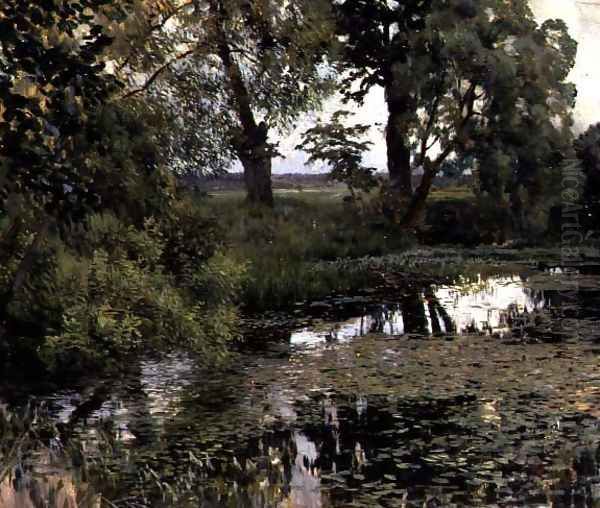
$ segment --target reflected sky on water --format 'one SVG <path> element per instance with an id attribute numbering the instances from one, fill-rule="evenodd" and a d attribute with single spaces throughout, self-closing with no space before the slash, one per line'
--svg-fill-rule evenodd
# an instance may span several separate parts
<path id="1" fill-rule="evenodd" d="M 380 333 L 393 336 L 399 336 L 406 333 L 439 334 L 469 333 L 504 334 L 509 332 L 512 326 L 522 315 L 542 310 L 546 304 L 543 291 L 533 291 L 518 275 L 488 278 L 478 277 L 478 280 L 451 285 L 434 286 L 415 289 L 402 297 L 397 304 L 372 306 L 370 310 L 361 316 L 337 323 L 326 325 L 318 329 L 304 328 L 291 334 L 290 343 L 295 346 L 311 346 L 330 341 L 345 341 L 371 333 Z"/>

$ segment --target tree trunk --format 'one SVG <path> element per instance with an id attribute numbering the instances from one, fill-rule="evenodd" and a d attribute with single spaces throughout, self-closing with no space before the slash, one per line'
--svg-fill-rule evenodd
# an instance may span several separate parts
<path id="1" fill-rule="evenodd" d="M 416 226 L 423 217 L 426 201 L 439 168 L 439 164 L 433 164 L 429 162 L 425 164 L 423 177 L 420 184 L 411 199 L 408 209 L 401 222 L 402 226 L 409 228 Z"/>
<path id="2" fill-rule="evenodd" d="M 473 109 L 476 98 L 475 92 L 477 83 L 473 81 L 461 102 L 463 109 L 466 108 L 466 113 L 459 125 L 453 142 L 448 144 L 436 159 L 432 161 L 426 157 L 425 150 L 422 151 L 421 158 L 424 172 L 420 183 L 416 191 L 412 196 L 407 210 L 401 222 L 404 227 L 411 228 L 415 226 L 423 217 L 427 198 L 429 194 L 434 180 L 443 162 L 455 149 L 456 141 L 460 140 L 467 125 L 469 120 L 473 115 Z M 394 109 L 400 111 L 403 103 L 406 110 L 407 111 L 410 104 L 410 97 L 403 101 L 396 99 Z M 402 139 L 406 140 L 409 138 L 405 135 Z M 388 100 L 388 108 L 392 102 Z"/>
<path id="3" fill-rule="evenodd" d="M 239 155 L 244 169 L 244 178 L 248 202 L 253 203 L 266 205 L 272 208 L 273 204 L 273 196 L 271 178 L 271 157 L 268 152 L 268 148 L 264 142 L 263 146 L 256 146 L 251 155 Z"/>
<path id="4" fill-rule="evenodd" d="M 386 90 L 386 97 L 388 108 L 388 121 L 386 129 L 387 163 L 391 189 L 401 200 L 408 200 L 412 195 L 412 180 L 411 153 L 409 145 L 408 134 L 406 130 L 406 115 L 408 111 L 410 98 L 402 96 L 397 97 L 391 85 Z"/>
<path id="5" fill-rule="evenodd" d="M 268 136 L 268 127 L 264 121 L 257 125 L 251 105 L 251 97 L 248 91 L 238 64 L 233 58 L 223 23 L 227 17 L 227 13 L 222 2 L 213 1 L 210 5 L 217 20 L 218 53 L 225 70 L 231 90 L 230 101 L 238 116 L 240 123 L 239 132 L 234 136 L 233 144 L 244 170 L 244 178 L 247 194 L 247 198 L 250 203 L 261 204 L 271 207 L 273 206 L 273 198 L 271 176 L 272 157 L 270 148 L 267 142 Z"/>

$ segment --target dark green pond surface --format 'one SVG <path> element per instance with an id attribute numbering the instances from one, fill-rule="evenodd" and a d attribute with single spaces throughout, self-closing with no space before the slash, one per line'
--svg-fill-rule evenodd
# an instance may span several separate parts
<path id="1" fill-rule="evenodd" d="M 173 355 L 160 360 L 141 359 L 124 378 L 94 381 L 85 386 L 44 396 L 53 417 L 83 442 L 90 459 L 85 467 L 67 460 L 56 442 L 28 456 L 0 484 L 0 507 L 46 507 L 38 501 L 52 497 L 57 506 L 118 506 L 295 507 L 362 506 L 406 507 L 487 506 L 600 507 L 600 280 L 595 267 L 583 267 L 578 275 L 560 270 L 534 271 L 465 278 L 452 284 L 404 287 L 381 303 L 349 300 L 347 308 L 334 309 L 340 317 L 335 321 L 313 319 L 310 326 L 288 332 L 286 341 L 237 353 L 234 363 L 223 374 L 199 367 L 186 355 Z"/>

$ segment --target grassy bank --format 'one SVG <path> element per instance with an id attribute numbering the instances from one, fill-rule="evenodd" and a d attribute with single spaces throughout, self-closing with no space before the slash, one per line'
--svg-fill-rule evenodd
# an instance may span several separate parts
<path id="1" fill-rule="evenodd" d="M 215 216 L 224 231 L 228 254 L 235 262 L 246 265 L 248 275 L 241 300 L 248 311 L 288 308 L 300 301 L 320 299 L 332 294 L 350 294 L 382 282 L 381 274 L 397 271 L 418 272 L 431 251 L 443 261 L 446 253 L 457 252 L 447 246 L 454 245 L 464 253 L 473 249 L 484 253 L 504 243 L 520 248 L 552 249 L 552 243 L 539 244 L 534 238 L 514 239 L 507 223 L 510 219 L 507 210 L 483 210 L 469 186 L 451 187 L 434 190 L 429 203 L 426 222 L 419 237 L 386 220 L 381 212 L 376 195 L 356 204 L 343 199 L 347 192 L 344 186 L 333 185 L 302 189 L 276 189 L 274 210 L 248 207 L 243 191 L 214 192 L 196 199 L 206 214 Z"/>
<path id="2" fill-rule="evenodd" d="M 323 189 L 310 189 L 301 191 L 283 190 L 276 191 L 276 203 L 274 209 L 250 208 L 244 203 L 244 194 L 239 192 L 217 193 L 201 200 L 207 212 L 215 215 L 224 229 L 228 246 L 228 254 L 248 267 L 248 281 L 244 289 L 243 300 L 250 311 L 287 307 L 299 300 L 320 298 L 334 292 L 348 292 L 363 288 L 370 282 L 372 276 L 367 269 L 349 261 L 368 256 L 379 256 L 402 251 L 416 244 L 415 237 L 386 222 L 366 203 L 361 207 L 343 201 L 344 189 L 339 187 L 328 187 Z"/>
<path id="3" fill-rule="evenodd" d="M 419 246 L 419 241 L 415 235 L 386 220 L 379 209 L 375 196 L 358 203 L 351 203 L 343 199 L 348 193 L 343 185 L 334 185 L 319 188 L 293 189 L 276 189 L 275 209 L 251 208 L 244 202 L 245 194 L 241 191 L 214 192 L 205 197 L 198 198 L 207 213 L 216 216 L 225 233 L 229 256 L 248 267 L 248 276 L 242 299 L 247 310 L 256 311 L 289 307 L 298 301 L 319 299 L 334 293 L 352 293 L 381 281 L 381 265 L 373 259 L 404 253 Z M 432 203 L 470 203 L 475 199 L 468 186 L 435 190 L 432 196 Z M 407 259 L 388 257 L 397 270 Z"/>

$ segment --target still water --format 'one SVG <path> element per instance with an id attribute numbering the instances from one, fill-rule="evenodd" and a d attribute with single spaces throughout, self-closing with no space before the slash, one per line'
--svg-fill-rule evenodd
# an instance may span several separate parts
<path id="1" fill-rule="evenodd" d="M 473 506 L 600 507 L 600 278 L 596 275 L 550 270 L 464 278 L 445 284 L 404 288 L 381 303 L 367 304 L 353 317 L 340 308 L 340 318 L 289 331 L 288 340 L 237 354 L 233 365 L 223 374 L 200 368 L 186 355 L 142 360 L 120 379 L 106 379 L 43 397 L 63 433 L 81 438 L 88 459 L 78 460 L 53 443 L 25 456 L 8 471 L 0 485 L 0 507 L 174 506 L 289 507 L 370 506 L 398 507 Z"/>

